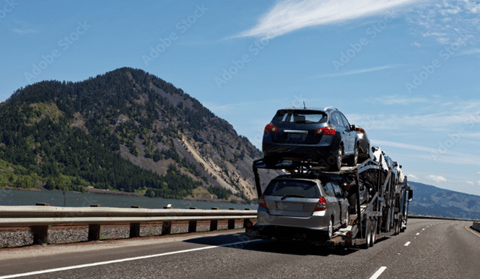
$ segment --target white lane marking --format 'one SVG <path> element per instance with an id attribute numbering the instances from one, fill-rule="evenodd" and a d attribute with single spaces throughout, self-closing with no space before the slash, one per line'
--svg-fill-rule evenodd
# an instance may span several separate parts
<path id="1" fill-rule="evenodd" d="M 421 234 L 419 233 L 415 234 L 417 235 Z"/>
<path id="2" fill-rule="evenodd" d="M 376 279 L 388 268 L 384 266 L 380 267 L 382 268 L 378 268 L 380 269 L 376 271 L 370 278 L 371 279 Z"/>
<path id="3" fill-rule="evenodd" d="M 422 231 L 426 229 L 424 228 L 423 228 Z"/>
<path id="4" fill-rule="evenodd" d="M 412 242 L 408 241 L 410 242 L 405 243 L 404 247 L 405 246 L 407 246 Z"/>
<path id="5" fill-rule="evenodd" d="M 115 260 L 93 263 L 73 266 L 44 270 L 24 273 L 4 276 L 0 276 L 0 279 L 5 279 L 36 275 L 61 271 L 84 268 L 87 267 L 91 267 L 111 264 L 132 261 L 151 258 L 164 256 L 177 254 L 197 251 L 217 248 L 220 247 L 224 247 L 233 245 L 244 244 L 252 242 L 263 241 L 261 240 L 250 240 L 248 241 L 231 243 L 215 246 L 210 246 L 190 249 L 177 251 L 169 252 L 158 254 L 142 256 Z"/>

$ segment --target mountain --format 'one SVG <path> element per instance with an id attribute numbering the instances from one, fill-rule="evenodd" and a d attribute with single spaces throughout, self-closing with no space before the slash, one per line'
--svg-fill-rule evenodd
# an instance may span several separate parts
<path id="1" fill-rule="evenodd" d="M 413 199 L 411 203 L 409 212 L 413 214 L 460 218 L 471 219 L 480 219 L 480 196 L 472 195 L 443 189 L 429 185 L 408 181 L 414 191 L 413 195 Z"/>
<path id="2" fill-rule="evenodd" d="M 252 169 L 253 160 L 263 155 L 246 137 L 238 135 L 228 122 L 216 116 L 197 100 L 172 84 L 138 69 L 122 68 L 79 82 L 43 81 L 18 90 L 6 101 L 0 104 L 0 186 L 84 191 L 91 186 L 96 188 L 140 193 L 152 197 L 175 198 L 195 197 L 199 198 L 214 197 L 236 201 L 246 201 L 256 198 Z M 263 182 L 275 176 L 274 172 L 261 173 Z"/>

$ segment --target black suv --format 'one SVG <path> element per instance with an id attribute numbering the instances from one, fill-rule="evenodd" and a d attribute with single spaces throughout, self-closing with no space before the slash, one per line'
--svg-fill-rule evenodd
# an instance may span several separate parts
<path id="1" fill-rule="evenodd" d="M 266 164 L 274 164 L 281 160 L 305 161 L 327 167 L 334 171 L 340 169 L 344 158 L 349 158 L 349 165 L 354 166 L 357 164 L 358 156 L 358 138 L 354 125 L 350 125 L 347 119 L 338 109 L 330 107 L 330 108 L 321 109 L 303 108 L 305 109 L 291 108 L 279 109 L 271 122 L 265 128 L 262 147 Z"/>

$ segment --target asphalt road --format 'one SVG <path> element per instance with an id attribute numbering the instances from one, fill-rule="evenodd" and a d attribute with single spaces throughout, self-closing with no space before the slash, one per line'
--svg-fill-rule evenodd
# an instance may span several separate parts
<path id="1" fill-rule="evenodd" d="M 284 243 L 273 241 L 249 240 L 241 233 L 202 237 L 183 241 L 159 244 L 64 254 L 23 259 L 4 260 L 0 262 L 0 278 L 209 278 L 263 278 L 407 278 L 480 278 L 480 233 L 473 233 L 465 228 L 472 222 L 416 219 L 410 219 L 407 231 L 397 236 L 390 237 L 376 243 L 374 247 L 367 249 L 353 249 L 342 251 L 293 243 Z M 21 275 L 29 272 L 37 272 L 30 275 Z"/>

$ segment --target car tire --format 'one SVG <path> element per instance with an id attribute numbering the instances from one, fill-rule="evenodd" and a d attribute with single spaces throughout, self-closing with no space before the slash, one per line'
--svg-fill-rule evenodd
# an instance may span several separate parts
<path id="1" fill-rule="evenodd" d="M 366 150 L 363 153 L 359 154 L 359 158 L 360 158 L 362 162 L 368 159 L 370 159 L 370 145 L 368 145 Z"/>
<path id="2" fill-rule="evenodd" d="M 331 166 L 331 170 L 334 171 L 339 171 L 341 168 L 343 158 L 344 150 L 343 152 L 343 147 L 344 146 L 340 145 L 336 155 L 334 157 L 335 161 Z"/>
<path id="3" fill-rule="evenodd" d="M 331 217 L 330 220 L 328 229 L 326 233 L 326 239 L 328 240 L 332 239 L 333 235 L 333 225 L 334 227 L 333 221 L 333 217 Z"/>
<path id="4" fill-rule="evenodd" d="M 356 166 L 358 163 L 358 148 L 359 150 L 358 144 L 355 144 L 354 153 L 355 154 L 350 157 L 352 158 L 349 158 L 348 165 L 351 166 Z"/>
<path id="5" fill-rule="evenodd" d="M 357 208 L 357 193 L 353 193 L 349 198 L 348 200 L 350 205 L 349 209 L 349 213 L 352 214 L 356 214 Z"/>
<path id="6" fill-rule="evenodd" d="M 277 159 L 269 157 L 264 157 L 264 163 L 268 166 L 274 166 L 278 161 Z"/>
<path id="7" fill-rule="evenodd" d="M 342 223 L 342 228 L 344 228 L 348 227 L 350 219 L 349 212 L 349 210 L 346 211 L 346 215 L 343 225 Z"/>

